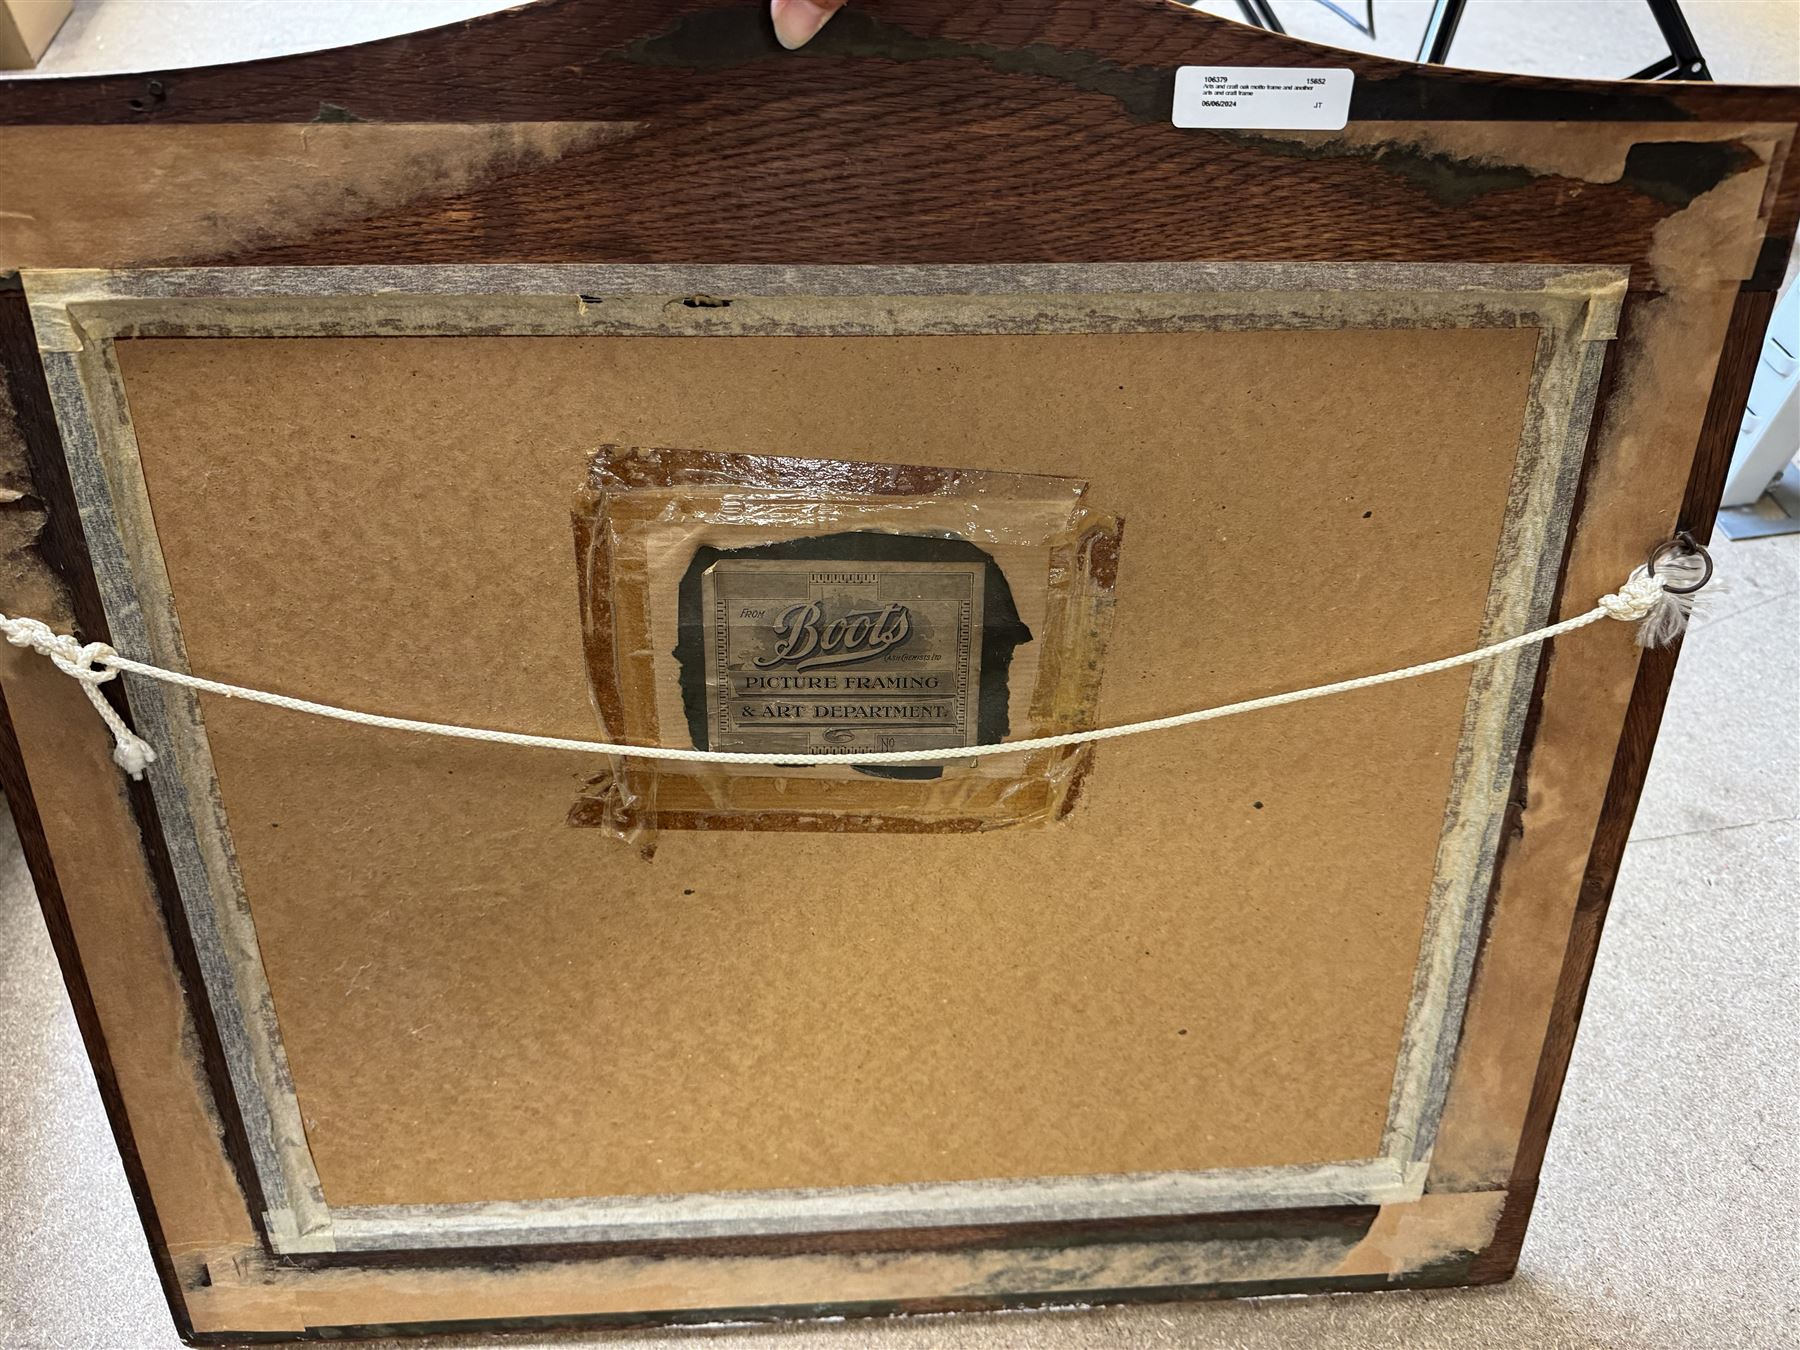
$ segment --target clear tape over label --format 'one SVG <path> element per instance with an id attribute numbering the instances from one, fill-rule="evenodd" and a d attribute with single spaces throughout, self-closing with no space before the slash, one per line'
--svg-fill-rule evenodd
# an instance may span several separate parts
<path id="1" fill-rule="evenodd" d="M 1316 130 L 1337 130 L 1346 127 L 1354 79 L 1352 70 L 1341 68 L 1275 68 L 1228 66 L 1184 66 L 1177 69 L 1172 117 L 1175 126 L 1183 128 Z"/>

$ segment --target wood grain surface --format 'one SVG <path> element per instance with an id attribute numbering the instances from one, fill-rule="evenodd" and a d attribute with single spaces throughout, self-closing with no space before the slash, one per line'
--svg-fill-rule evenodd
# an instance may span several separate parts
<path id="1" fill-rule="evenodd" d="M 11 407 L 0 412 L 6 555 L 2 609 L 26 602 L 93 639 L 107 632 L 15 272 L 19 268 L 275 263 L 730 262 L 805 263 L 1286 259 L 1603 263 L 1630 266 L 1633 286 L 1597 420 L 1567 587 L 1582 607 L 1645 537 L 1682 524 L 1705 534 L 1800 206 L 1793 146 L 1800 90 L 1585 83 L 1423 68 L 1309 46 L 1151 0 L 872 0 L 841 15 L 802 53 L 780 52 L 750 0 L 548 0 L 528 8 L 364 46 L 208 69 L 0 84 L 0 359 Z M 7 653 L 1 771 L 178 1324 L 203 1336 L 506 1322 L 691 1320 L 701 1315 L 583 1250 L 312 1260 L 330 1273 L 268 1265 L 258 1256 L 257 1203 L 146 793 L 75 809 L 107 776 L 99 732 L 52 711 L 81 704 L 55 673 Z M 893 1274 L 881 1295 L 845 1295 L 847 1313 L 1059 1302 L 1031 1254 L 1060 1244 L 1095 1251 L 1084 1300 L 1424 1285 L 1504 1279 L 1516 1261 L 1598 937 L 1675 659 L 1608 652 L 1590 669 L 1553 654 L 1530 725 L 1547 752 L 1514 785 L 1518 809 L 1477 978 L 1489 996 L 1467 1024 L 1463 1112 L 1428 1203 L 1506 1192 L 1497 1227 L 1354 1209 L 1260 1216 L 1185 1235 L 1178 1220 L 916 1234 L 918 1250 L 993 1256 L 1000 1274 Z M 1349 126 L 1342 133 L 1180 132 L 1167 122 L 1173 73 L 1180 64 L 1332 65 L 1358 73 Z M 1229 1228 L 1250 1244 L 1323 1242 L 1360 1253 L 1294 1276 L 1171 1259 L 1152 1283 L 1114 1258 L 1139 1236 L 1198 1253 Z M 717 1310 L 816 1312 L 832 1298 L 794 1305 L 783 1277 L 746 1276 L 720 1252 L 717 1275 L 684 1267 Z M 755 1250 L 821 1260 L 824 1285 L 866 1290 L 867 1237 L 821 1234 Z M 446 1266 L 458 1292 L 413 1280 L 402 1267 Z M 1576 703 L 1621 735 L 1578 737 Z M 1596 817 L 1559 806 L 1603 783 Z M 173 1073 L 146 1046 L 183 1046 Z"/>
<path id="2" fill-rule="evenodd" d="M 848 10 L 798 54 L 778 48 L 760 4 L 738 0 L 548 0 L 529 9 L 357 47 L 211 69 L 0 84 L 0 140 L 24 214 L 46 224 L 0 220 L 0 266 L 191 262 L 726 261 L 794 263 L 1322 258 L 1633 263 L 1649 253 L 1657 223 L 1715 186 L 1753 152 L 1733 140 L 1692 147 L 1695 125 L 1793 119 L 1784 91 L 1713 86 L 1574 84 L 1425 68 L 1304 45 L 1155 0 L 1067 4 L 1054 0 L 889 0 Z M 1168 121 L 1175 66 L 1190 64 L 1346 65 L 1358 72 L 1351 125 L 1393 124 L 1394 130 L 1366 143 L 1329 134 L 1180 130 Z M 144 221 L 110 220 L 87 257 L 64 254 L 76 216 L 160 181 L 243 228 L 138 239 Z M 268 176 L 351 142 L 385 147 L 309 193 L 267 202 Z M 1590 127 L 1572 156 L 1562 123 L 1604 121 L 1622 129 L 1615 148 L 1584 165 L 1582 155 L 1607 139 Z M 1430 127 L 1522 123 L 1521 131 L 1455 143 Z M 1774 213 L 1776 238 L 1789 239 L 1799 201 L 1788 191 Z M 510 122 L 539 130 L 498 144 L 470 132 Z M 233 162 L 246 156 L 264 171 L 239 183 Z"/>

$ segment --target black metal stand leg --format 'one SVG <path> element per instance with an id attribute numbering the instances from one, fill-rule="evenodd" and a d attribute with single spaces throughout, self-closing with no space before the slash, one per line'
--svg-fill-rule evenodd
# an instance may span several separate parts
<path id="1" fill-rule="evenodd" d="M 1670 55 L 1630 77 L 1637 80 L 1678 79 L 1711 82 L 1712 76 L 1677 0 L 1645 0 L 1669 48 Z"/>
<path id="2" fill-rule="evenodd" d="M 1236 0 L 1246 22 L 1277 34 L 1285 34 L 1285 30 L 1281 24 L 1268 0 Z"/>
<path id="3" fill-rule="evenodd" d="M 1416 60 L 1422 63 L 1446 64 L 1450 48 L 1466 4 L 1466 0 L 1436 0 L 1423 32 Z"/>
<path id="4" fill-rule="evenodd" d="M 1676 79 L 1711 82 L 1710 71 L 1677 0 L 1644 0 L 1670 49 L 1669 55 L 1627 78 L 1634 80 Z M 1416 59 L 1421 63 L 1448 64 L 1450 50 L 1468 0 L 1436 0 L 1421 37 Z M 1280 34 L 1285 32 L 1269 0 L 1236 0 L 1246 23 Z M 1373 37 L 1373 7 L 1371 3 L 1369 35 Z"/>

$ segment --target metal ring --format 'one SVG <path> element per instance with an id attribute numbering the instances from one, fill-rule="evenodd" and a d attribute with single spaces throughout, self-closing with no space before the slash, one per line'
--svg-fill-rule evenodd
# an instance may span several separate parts
<path id="1" fill-rule="evenodd" d="M 1647 575 L 1654 577 L 1656 573 L 1656 565 L 1659 560 L 1672 554 L 1687 556 L 1697 555 L 1703 560 L 1704 568 L 1702 576 L 1692 584 L 1681 586 L 1664 585 L 1665 593 L 1673 595 L 1685 595 L 1697 593 L 1711 581 L 1714 575 L 1714 563 L 1708 550 L 1697 542 L 1688 531 L 1683 530 L 1672 539 L 1657 545 L 1650 553 L 1647 564 Z"/>

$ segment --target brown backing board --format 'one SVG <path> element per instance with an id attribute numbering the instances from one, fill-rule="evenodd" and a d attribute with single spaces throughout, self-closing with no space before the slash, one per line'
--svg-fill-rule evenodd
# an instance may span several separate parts
<path id="1" fill-rule="evenodd" d="M 343 269 L 29 274 L 35 314 L 119 641 L 178 667 L 188 661 L 112 340 L 133 334 L 474 333 L 761 336 L 775 329 L 822 336 L 1018 332 L 1021 313 L 1037 335 L 1433 326 L 1519 327 L 1539 332 L 1508 508 L 1482 632 L 1488 638 L 1542 621 L 1599 362 L 1615 328 L 1621 278 L 1591 269 L 1164 267 L 928 269 Z M 1519 731 L 1519 662 L 1486 662 L 1473 681 L 1380 1157 L 1292 1167 L 969 1182 L 856 1190 L 729 1192 L 688 1204 L 638 1199 L 329 1209 L 291 1082 L 230 829 L 214 801 L 214 771 L 197 705 L 185 695 L 132 703 L 163 755 L 150 774 L 255 1164 L 272 1239 L 281 1253 L 500 1240 L 565 1245 L 582 1235 L 643 1238 L 842 1224 L 868 1230 L 906 1224 L 1090 1217 L 1338 1200 L 1395 1202 L 1417 1196 L 1433 1141 L 1497 817 L 1499 784 Z M 737 296 L 729 305 L 687 306 L 676 283 Z"/>
<path id="2" fill-rule="evenodd" d="M 1467 673 L 1180 736 L 1107 746 L 1076 815 L 1052 831 L 954 840 L 665 835 L 655 863 L 562 823 L 584 762 L 383 737 L 210 698 L 204 709 L 228 817 L 326 1195 L 334 1204 L 406 1204 L 1312 1163 L 1377 1153 L 1468 685 Z M 1528 330 L 1034 338 L 136 341 L 119 350 L 158 532 L 193 668 L 396 715 L 595 737 L 578 647 L 565 503 L 596 440 L 927 460 L 1087 477 L 1131 524 L 1115 637 L 1136 659 L 1102 694 L 1105 721 L 1131 720 L 1465 649 L 1479 633 L 1537 334 Z M 1338 577 L 1349 600 L 1318 611 L 1319 578 Z M 1398 547 L 1417 563 L 1396 576 L 1383 561 Z M 1429 353 L 1438 397 L 1415 393 Z M 1311 395 L 1277 397 L 1302 369 Z"/>
<path id="3" fill-rule="evenodd" d="M 24 196 L 0 233 L 0 265 L 74 263 L 612 260 L 936 261 L 1251 257 L 1581 261 L 1631 265 L 1633 280 L 1563 592 L 1580 609 L 1679 517 L 1703 527 L 1732 416 L 1794 222 L 1793 91 L 1579 85 L 1434 71 L 1328 53 L 1359 76 L 1348 130 L 1293 138 L 1172 132 L 1159 109 L 1173 65 L 1186 61 L 1310 64 L 1319 51 L 1154 5 L 952 5 L 898 0 L 876 17 L 850 15 L 800 59 L 774 53 L 751 5 L 590 5 L 577 0 L 359 50 L 207 71 L 0 89 L 0 132 Z M 142 1168 L 138 1191 L 168 1239 L 176 1316 L 203 1329 L 269 1330 L 484 1319 L 705 1315 L 706 1308 L 992 1305 L 1070 1296 L 1021 1230 L 980 1229 L 959 1257 L 923 1233 L 919 1255 L 859 1269 L 854 1258 L 693 1254 L 644 1267 L 595 1246 L 516 1270 L 450 1259 L 430 1279 L 351 1259 L 332 1273 L 268 1268 L 213 1116 L 232 1117 L 229 1088 L 196 1057 L 174 1077 L 157 1069 L 206 1016 L 161 930 L 172 914 L 147 797 L 118 795 L 96 730 L 62 679 L 11 649 L 1 655 L 20 763 L 39 808 L 30 854 L 72 978 L 117 1072 L 116 1118 Z M 1077 1296 L 1496 1278 L 1511 1267 L 1593 942 L 1666 678 L 1667 657 L 1638 666 L 1619 634 L 1551 652 L 1464 1037 L 1426 1196 L 1325 1236 L 1292 1214 L 1258 1231 L 1056 1230 L 1093 1254 Z M 86 636 L 104 635 L 97 605 L 15 300 L 7 300 L 7 381 L 18 421 L 4 440 L 27 496 L 5 508 L 14 532 L 5 608 L 65 617 L 64 585 Z M 120 211 L 87 184 L 146 182 L 167 187 Z M 307 128 L 323 101 L 366 120 Z M 1636 728 L 1615 773 L 1608 764 L 1622 724 Z M 809 1238 L 812 1251 L 871 1240 Z M 1577 895 L 1590 897 L 1570 946 Z"/>

